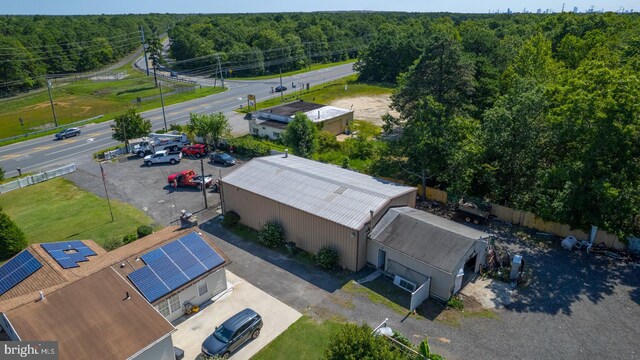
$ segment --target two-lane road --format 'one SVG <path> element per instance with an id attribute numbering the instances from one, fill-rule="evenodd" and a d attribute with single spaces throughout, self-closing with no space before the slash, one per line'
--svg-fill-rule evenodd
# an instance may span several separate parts
<path id="1" fill-rule="evenodd" d="M 53 135 L 0 147 L 0 165 L 6 172 L 6 177 L 16 176 L 18 167 L 24 172 L 33 172 L 71 163 L 85 161 L 91 161 L 92 153 L 119 144 L 111 138 L 112 132 L 110 127 L 112 121 L 95 124 L 90 124 L 81 127 L 82 135 L 64 140 L 54 140 Z M 190 112 L 203 113 L 210 113 L 221 112 L 228 114 L 241 106 L 246 106 L 248 94 L 256 95 L 258 102 L 280 94 L 271 94 L 271 88 L 279 85 L 279 78 L 267 80 L 245 81 L 225 81 L 225 86 L 229 89 L 222 93 L 165 107 L 167 124 L 183 124 L 188 122 Z M 347 76 L 353 73 L 352 63 L 282 78 L 283 85 L 288 87 L 287 93 L 291 91 L 291 84 L 308 83 L 312 86 Z M 152 129 L 160 129 L 164 127 L 162 115 L 162 110 L 158 108 L 141 114 L 145 119 L 149 119 L 152 124 Z M 233 122 L 233 133 L 248 133 L 248 124 Z"/>

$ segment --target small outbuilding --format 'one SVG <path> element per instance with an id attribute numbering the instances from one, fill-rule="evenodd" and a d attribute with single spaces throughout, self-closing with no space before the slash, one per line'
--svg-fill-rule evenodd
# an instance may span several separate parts
<path id="1" fill-rule="evenodd" d="M 283 226 L 288 241 L 294 241 L 299 248 L 314 254 L 324 246 L 332 247 L 340 253 L 340 265 L 356 272 L 366 265 L 366 237 L 372 227 L 391 206 L 415 206 L 416 189 L 335 166 L 291 155 L 284 154 L 256 158 L 243 165 L 221 179 L 221 196 L 224 214 L 234 210 L 240 217 L 240 222 L 258 231 L 268 221 L 277 221 Z"/>
<path id="2" fill-rule="evenodd" d="M 279 138 L 297 113 L 303 113 L 313 122 L 319 125 L 320 129 L 335 135 L 343 133 L 347 127 L 353 120 L 354 111 L 300 100 L 297 101 L 258 111 L 252 114 L 249 122 L 250 134 L 260 136 L 265 136 L 275 140 Z"/>
<path id="3" fill-rule="evenodd" d="M 465 273 L 476 273 L 485 264 L 487 255 L 489 234 L 441 217 L 409 207 L 390 208 L 373 229 L 368 240 L 367 261 L 388 275 L 392 275 L 395 284 L 410 292 L 420 299 L 412 299 L 412 307 L 417 306 L 430 295 L 443 300 L 447 300 L 460 290 Z"/>

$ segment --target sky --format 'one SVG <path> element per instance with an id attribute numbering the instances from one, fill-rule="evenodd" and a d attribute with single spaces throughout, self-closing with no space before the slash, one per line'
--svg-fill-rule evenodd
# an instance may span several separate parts
<path id="1" fill-rule="evenodd" d="M 181 0 L 100 0 L 0 0 L 0 15 L 71 15 L 94 14 L 155 13 L 227 13 L 336 11 L 357 10 L 382 11 L 433 12 L 484 13 L 506 12 L 509 7 L 514 12 L 521 12 L 525 9 L 531 12 L 549 9 L 555 12 L 560 12 L 565 1 L 565 11 L 571 11 L 577 6 L 579 12 L 583 12 L 593 6 L 595 10 L 616 11 L 620 9 L 640 11 L 640 4 L 637 0 L 559 0 L 555 1 L 543 0 L 536 1 L 524 0 L 509 1 L 489 0 L 450 0 L 446 1 L 420 0 L 295 0 Z"/>

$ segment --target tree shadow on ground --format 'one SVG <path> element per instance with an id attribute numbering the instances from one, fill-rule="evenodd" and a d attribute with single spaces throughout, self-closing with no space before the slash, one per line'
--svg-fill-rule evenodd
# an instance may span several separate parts
<path id="1" fill-rule="evenodd" d="M 612 259 L 602 255 L 578 250 L 570 251 L 560 247 L 560 239 L 555 237 L 544 240 L 530 238 L 524 240 L 514 236 L 514 229 L 504 225 L 496 228 L 492 226 L 491 232 L 499 236 L 498 246 L 508 247 L 511 255 L 518 254 L 523 255 L 525 262 L 525 270 L 530 276 L 530 281 L 523 287 L 517 288 L 514 299 L 511 303 L 503 305 L 505 309 L 517 312 L 539 312 L 551 314 L 572 314 L 572 306 L 576 303 L 587 300 L 595 304 L 614 294 L 619 286 L 631 287 L 630 298 L 639 305 L 640 283 L 640 264 Z"/>

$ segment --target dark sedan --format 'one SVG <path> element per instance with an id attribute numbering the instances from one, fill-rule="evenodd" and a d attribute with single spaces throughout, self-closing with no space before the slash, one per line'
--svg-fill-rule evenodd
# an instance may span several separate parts
<path id="1" fill-rule="evenodd" d="M 287 87 L 280 85 L 275 88 L 275 92 L 282 92 L 287 90 Z"/>
<path id="2" fill-rule="evenodd" d="M 220 163 L 224 165 L 225 166 L 230 166 L 236 164 L 236 159 L 228 154 L 226 153 L 215 153 L 210 156 L 210 160 L 214 163 Z"/>

